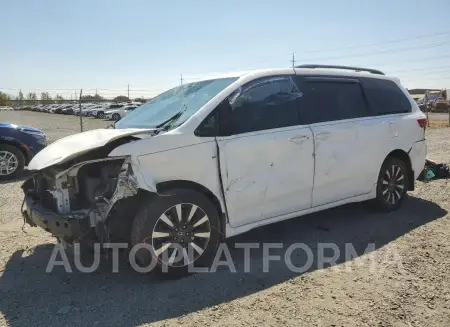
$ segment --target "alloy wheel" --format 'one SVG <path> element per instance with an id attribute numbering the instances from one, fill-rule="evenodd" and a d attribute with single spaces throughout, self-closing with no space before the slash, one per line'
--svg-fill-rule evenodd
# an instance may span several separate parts
<path id="1" fill-rule="evenodd" d="M 391 165 L 386 171 L 382 178 L 381 192 L 384 199 L 388 204 L 394 205 L 400 201 L 403 195 L 405 187 L 405 175 L 403 169 L 398 165 Z"/>
<path id="2" fill-rule="evenodd" d="M 166 210 L 158 219 L 154 227 L 150 237 L 154 253 L 161 262 L 170 266 L 176 266 L 181 267 L 191 264 L 200 257 L 207 248 L 211 235 L 211 226 L 209 218 L 203 210 L 196 205 L 188 203 L 180 203 Z"/>
<path id="3" fill-rule="evenodd" d="M 19 165 L 19 161 L 17 157 L 12 153 L 8 151 L 0 151 L 0 175 L 5 176 L 10 175 L 16 171 Z"/>

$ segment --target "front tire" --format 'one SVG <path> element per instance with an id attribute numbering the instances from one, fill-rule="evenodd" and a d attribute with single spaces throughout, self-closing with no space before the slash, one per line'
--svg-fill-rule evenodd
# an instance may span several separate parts
<path id="1" fill-rule="evenodd" d="M 160 195 L 152 198 L 140 208 L 133 222 L 131 234 L 131 245 L 134 246 L 143 243 L 150 246 L 150 252 L 144 249 L 138 250 L 136 254 L 136 261 L 142 266 L 147 267 L 154 264 L 154 272 L 171 277 L 181 277 L 189 274 L 189 266 L 200 267 L 209 267 L 213 261 L 220 239 L 221 227 L 219 215 L 216 208 L 210 200 L 203 194 L 190 189 L 173 189 L 164 192 Z"/>
<path id="2" fill-rule="evenodd" d="M 105 115 L 103 111 L 99 111 L 101 112 L 98 112 L 97 116 L 98 118 L 103 119 L 105 118 Z"/>
<path id="3" fill-rule="evenodd" d="M 408 177 L 409 176 L 407 167 L 404 161 L 395 157 L 388 157 L 382 165 L 378 178 L 376 192 L 376 198 L 374 201 L 375 208 L 384 212 L 388 212 L 396 210 L 400 207 L 407 195 Z"/>
<path id="4" fill-rule="evenodd" d="M 0 180 L 4 180 L 16 177 L 22 173 L 25 165 L 25 158 L 23 154 L 17 147 L 7 144 L 0 144 Z"/>

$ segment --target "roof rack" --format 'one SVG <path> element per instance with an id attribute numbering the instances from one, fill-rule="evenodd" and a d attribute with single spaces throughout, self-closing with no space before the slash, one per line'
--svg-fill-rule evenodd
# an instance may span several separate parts
<path id="1" fill-rule="evenodd" d="M 302 65 L 298 65 L 294 67 L 297 68 L 307 68 L 311 69 L 322 68 L 336 69 L 351 70 L 358 72 L 365 71 L 373 74 L 384 75 L 386 75 L 384 73 L 378 70 L 374 69 L 355 67 L 348 66 L 330 65 L 326 65 L 308 64 L 304 64 Z"/>

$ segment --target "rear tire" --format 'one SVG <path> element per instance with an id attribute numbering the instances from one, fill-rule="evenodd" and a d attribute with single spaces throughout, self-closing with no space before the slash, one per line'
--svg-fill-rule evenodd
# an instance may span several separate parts
<path id="1" fill-rule="evenodd" d="M 190 189 L 174 189 L 163 192 L 160 196 L 153 197 L 141 207 L 134 219 L 131 232 L 131 246 L 143 243 L 151 246 L 151 250 L 141 249 L 136 252 L 136 261 L 143 267 L 154 266 L 153 272 L 168 277 L 181 277 L 189 274 L 189 265 L 196 267 L 209 267 L 213 261 L 220 240 L 221 228 L 219 214 L 211 201 L 201 193 Z"/>
<path id="2" fill-rule="evenodd" d="M 103 111 L 99 111 L 101 112 L 98 112 L 97 116 L 98 118 L 103 119 L 105 118 L 105 115 Z"/>
<path id="3" fill-rule="evenodd" d="M 25 164 L 25 158 L 21 150 L 14 146 L 7 144 L 0 144 L 0 180 L 5 180 L 17 177 L 19 175 L 23 172 Z M 14 170 L 9 171 L 14 166 Z"/>
<path id="4" fill-rule="evenodd" d="M 120 115 L 116 113 L 112 115 L 112 119 L 117 122 L 118 121 L 121 119 Z"/>
<path id="5" fill-rule="evenodd" d="M 410 175 L 408 172 L 407 166 L 403 160 L 395 157 L 387 157 L 382 166 L 378 178 L 376 190 L 376 197 L 373 201 L 375 209 L 386 212 L 397 210 L 401 206 L 407 195 L 407 188 L 409 184 L 408 176 Z"/>

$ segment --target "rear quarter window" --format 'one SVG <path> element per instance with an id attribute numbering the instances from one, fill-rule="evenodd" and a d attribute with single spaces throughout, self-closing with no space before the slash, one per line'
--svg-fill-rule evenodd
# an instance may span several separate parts
<path id="1" fill-rule="evenodd" d="M 368 104 L 370 115 L 385 115 L 411 112 L 411 103 L 407 97 L 394 81 L 369 78 L 361 78 L 360 81 L 364 89 Z"/>

